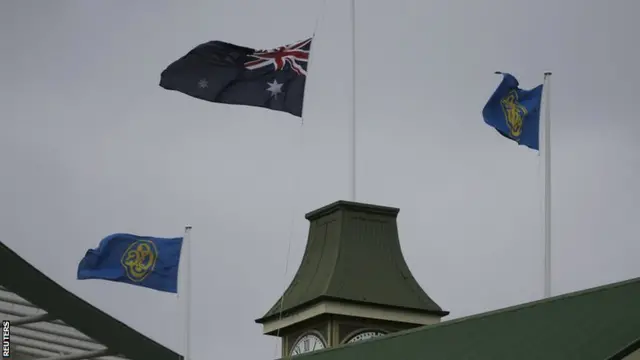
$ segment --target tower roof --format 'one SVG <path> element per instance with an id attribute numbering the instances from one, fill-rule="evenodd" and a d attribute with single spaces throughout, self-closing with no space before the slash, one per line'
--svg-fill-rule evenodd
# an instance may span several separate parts
<path id="1" fill-rule="evenodd" d="M 329 300 L 394 308 L 441 316 L 448 315 L 425 292 L 413 277 L 401 252 L 396 219 L 400 209 L 395 208 L 343 201 L 339 201 L 306 214 L 306 218 L 310 221 L 310 226 L 307 244 L 301 264 L 294 278 L 284 294 L 257 323 L 263 323 L 279 316 L 282 310 L 283 315 L 324 300 Z"/>

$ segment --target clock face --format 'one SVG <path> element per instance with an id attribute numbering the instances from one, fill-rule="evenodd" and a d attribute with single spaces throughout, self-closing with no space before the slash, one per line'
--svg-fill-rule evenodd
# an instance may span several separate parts
<path id="1" fill-rule="evenodd" d="M 376 337 L 385 335 L 385 333 L 380 331 L 366 331 L 358 334 L 354 336 L 346 342 L 349 343 L 353 343 L 365 340 L 371 339 Z"/>
<path id="2" fill-rule="evenodd" d="M 303 336 L 296 342 L 291 351 L 291 355 L 297 355 L 314 351 L 320 350 L 325 348 L 324 342 L 317 336 L 312 334 L 307 334 Z"/>

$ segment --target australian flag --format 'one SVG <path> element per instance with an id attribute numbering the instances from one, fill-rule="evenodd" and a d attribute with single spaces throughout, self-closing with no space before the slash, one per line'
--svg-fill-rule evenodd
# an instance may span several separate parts
<path id="1" fill-rule="evenodd" d="M 169 65 L 161 74 L 160 86 L 168 90 L 173 90 L 210 102 L 261 107 L 285 112 L 301 117 L 309 56 L 312 38 L 270 50 L 257 50 L 220 41 L 211 41 L 200 45 L 190 51 L 186 55 Z"/>

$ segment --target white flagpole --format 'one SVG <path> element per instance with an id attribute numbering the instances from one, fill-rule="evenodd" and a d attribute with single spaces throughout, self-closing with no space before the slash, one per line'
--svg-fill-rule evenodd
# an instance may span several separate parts
<path id="1" fill-rule="evenodd" d="M 352 108 L 350 129 L 351 133 L 350 162 L 350 178 L 351 182 L 350 187 L 350 193 L 351 201 L 356 201 L 356 17 L 355 13 L 356 7 L 356 0 L 351 0 L 351 32 L 352 40 L 351 42 L 352 50 Z"/>
<path id="2" fill-rule="evenodd" d="M 544 235 L 545 239 L 544 248 L 544 258 L 545 262 L 544 275 L 544 297 L 547 298 L 551 296 L 551 232 L 551 139 L 550 135 L 551 131 L 550 114 L 550 82 L 551 72 L 545 72 L 543 86 L 545 114 L 544 115 L 544 164 L 545 168 L 544 173 Z"/>
<path id="3" fill-rule="evenodd" d="M 185 340 L 183 360 L 191 360 L 190 350 L 191 346 L 190 342 L 191 322 L 191 272 L 192 268 L 191 259 L 191 231 L 192 227 L 188 225 L 185 228 L 185 232 L 183 240 L 183 251 L 185 251 L 184 262 L 182 265 L 186 268 L 185 276 L 183 279 L 184 283 L 183 292 L 184 290 L 183 299 L 185 308 L 184 315 L 185 317 L 184 322 Z"/>

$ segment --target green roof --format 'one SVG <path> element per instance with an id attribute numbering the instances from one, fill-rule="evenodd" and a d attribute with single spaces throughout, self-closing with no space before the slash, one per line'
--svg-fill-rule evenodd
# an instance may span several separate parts
<path id="1" fill-rule="evenodd" d="M 145 336 L 105 313 L 68 291 L 38 270 L 0 241 L 0 283 L 6 288 L 93 339 L 101 343 L 118 354 L 133 360 L 175 360 L 179 358 L 178 354 Z"/>
<path id="2" fill-rule="evenodd" d="M 448 314 L 429 297 L 413 277 L 403 257 L 400 246 L 396 219 L 400 209 L 343 201 L 338 201 L 307 214 L 306 218 L 311 222 L 308 239 L 301 265 L 284 295 L 284 303 L 279 299 L 263 317 L 255 322 L 262 323 L 280 315 L 281 304 L 284 314 L 319 301 L 329 299 L 346 302 L 384 306 L 443 316 Z"/>
<path id="3" fill-rule="evenodd" d="M 371 340 L 329 349 L 295 357 L 301 360 L 337 360 L 356 359 L 379 360 L 455 360 L 459 359 L 470 360 L 613 360 L 622 358 L 640 347 L 640 278 L 635 279 L 473 316 L 449 321 L 396 333 Z"/>

